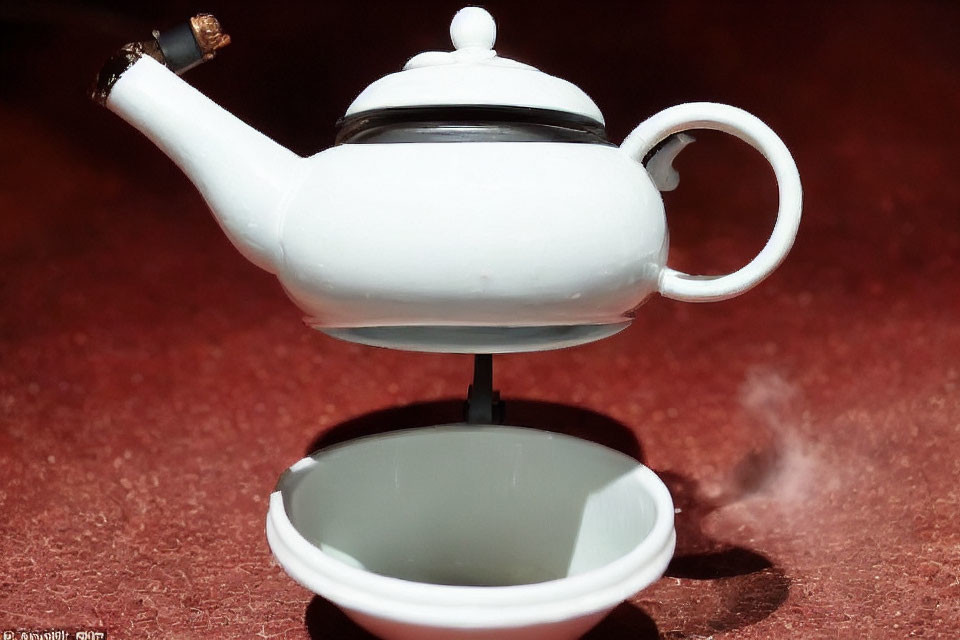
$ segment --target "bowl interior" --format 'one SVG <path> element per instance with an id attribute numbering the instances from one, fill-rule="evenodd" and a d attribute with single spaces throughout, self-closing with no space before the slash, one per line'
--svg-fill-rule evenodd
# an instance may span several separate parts
<path id="1" fill-rule="evenodd" d="M 504 586 L 537 583 L 576 575 L 608 564 L 637 547 L 652 530 L 656 516 L 655 502 L 640 482 L 638 462 L 611 449 L 578 439 L 536 430 L 507 427 L 450 426 L 404 431 L 357 440 L 316 453 L 311 464 L 297 464 L 282 478 L 279 487 L 289 519 L 299 533 L 326 554 L 352 566 L 386 576 L 424 583 L 471 586 Z"/>

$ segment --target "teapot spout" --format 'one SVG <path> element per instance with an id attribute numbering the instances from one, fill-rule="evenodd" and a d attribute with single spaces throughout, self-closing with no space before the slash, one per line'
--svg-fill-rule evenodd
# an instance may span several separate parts
<path id="1" fill-rule="evenodd" d="M 282 254 L 280 236 L 283 206 L 302 169 L 303 159 L 246 124 L 197 91 L 161 62 L 162 58 L 141 47 L 129 46 L 120 51 L 124 58 L 120 69 L 115 58 L 102 72 L 94 98 L 142 132 L 174 161 L 197 187 L 230 240 L 247 259 L 271 273 L 277 272 Z"/>

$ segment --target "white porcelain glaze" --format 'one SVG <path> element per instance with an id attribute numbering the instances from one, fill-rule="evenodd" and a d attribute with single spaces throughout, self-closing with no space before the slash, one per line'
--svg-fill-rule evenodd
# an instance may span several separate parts
<path id="1" fill-rule="evenodd" d="M 653 292 L 666 255 L 664 210 L 658 193 L 641 165 L 615 147 L 587 144 L 497 142 L 493 143 L 420 143 L 339 145 L 307 160 L 308 174 L 299 192 L 291 199 L 282 228 L 283 265 L 278 273 L 289 295 L 322 326 L 497 325 L 524 326 L 622 323 L 624 314 Z M 335 216 L 325 215 L 329 211 L 350 212 Z"/>
<path id="2" fill-rule="evenodd" d="M 623 454 L 583 440 L 536 430 L 508 427 L 455 425 L 406 431 L 357 440 L 322 451 L 291 466 L 271 498 L 267 522 L 268 541 L 279 562 L 295 580 L 341 607 L 350 617 L 379 636 L 389 639 L 558 639 L 580 637 L 616 605 L 660 577 L 669 561 L 674 547 L 673 506 L 667 489 L 650 470 Z"/>
<path id="3" fill-rule="evenodd" d="M 634 309 L 654 292 L 685 301 L 722 300 L 745 292 L 773 271 L 791 247 L 800 219 L 802 197 L 796 166 L 782 141 L 756 117 L 733 107 L 711 103 L 680 104 L 651 117 L 630 134 L 621 147 L 564 142 L 499 142 L 344 144 L 302 159 L 236 119 L 149 57 L 143 57 L 120 77 L 105 104 L 159 145 L 196 184 L 232 242 L 253 262 L 274 274 L 314 326 L 340 338 L 384 346 L 426 351 L 505 352 L 572 346 L 614 334 L 630 321 Z M 776 226 L 764 249 L 742 269 L 724 276 L 689 276 L 667 267 L 668 237 L 662 201 L 641 160 L 668 135 L 699 128 L 717 129 L 738 137 L 757 148 L 772 164 L 781 194 Z M 517 96 L 464 71 L 482 69 L 505 78 L 517 74 L 547 75 L 523 66 L 497 66 L 488 54 L 494 34 L 474 11 L 451 29 L 460 47 L 447 62 L 429 56 L 394 76 L 411 95 L 430 96 L 434 88 L 483 92 L 510 105 L 524 104 Z M 568 94 L 519 79 L 516 85 L 582 114 Z M 676 176 L 662 166 L 664 186 L 674 185 Z M 420 84 L 419 74 L 435 74 Z"/>

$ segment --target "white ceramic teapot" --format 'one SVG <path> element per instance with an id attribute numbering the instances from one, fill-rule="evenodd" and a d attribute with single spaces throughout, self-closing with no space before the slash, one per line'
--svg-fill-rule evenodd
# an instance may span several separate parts
<path id="1" fill-rule="evenodd" d="M 605 139 L 603 114 L 586 94 L 573 84 L 497 55 L 493 49 L 496 27 L 487 11 L 470 6 L 456 14 L 450 29 L 455 51 L 417 54 L 402 70 L 372 83 L 353 101 L 340 123 L 336 146 L 308 158 L 301 158 L 240 121 L 192 88 L 165 66 L 180 55 L 172 45 L 128 47 L 100 79 L 99 97 L 105 105 L 155 141 L 195 183 L 233 244 L 252 262 L 275 274 L 311 325 L 333 336 L 362 343 L 413 350 L 491 353 L 557 348 L 604 338 L 628 326 L 633 310 L 654 292 L 683 301 L 723 300 L 752 288 L 779 264 L 793 244 L 801 214 L 801 187 L 796 167 L 784 143 L 761 120 L 737 108 L 713 103 L 691 103 L 669 108 L 644 121 L 618 147 Z M 744 268 L 723 276 L 691 276 L 667 267 L 668 237 L 662 200 L 642 160 L 672 134 L 697 128 L 725 131 L 756 147 L 772 165 L 779 185 L 779 216 L 766 246 Z M 193 19 L 197 52 L 207 57 L 226 40 L 215 20 L 208 16 Z"/>

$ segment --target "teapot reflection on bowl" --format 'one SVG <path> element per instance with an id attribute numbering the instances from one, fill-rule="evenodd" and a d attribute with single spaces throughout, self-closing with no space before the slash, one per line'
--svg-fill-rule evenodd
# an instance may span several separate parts
<path id="1" fill-rule="evenodd" d="M 801 215 L 801 188 L 796 166 L 784 143 L 762 121 L 740 109 L 715 103 L 690 103 L 669 108 L 645 120 L 618 146 L 606 140 L 602 113 L 581 88 L 527 65 L 498 56 L 494 50 L 495 22 L 485 10 L 470 6 L 456 14 L 450 29 L 455 51 L 417 54 L 402 70 L 375 81 L 354 100 L 339 123 L 336 145 L 308 158 L 298 156 L 234 117 L 179 78 L 177 73 L 207 58 L 229 41 L 212 15 L 196 16 L 185 33 L 156 34 L 153 41 L 126 46 L 101 72 L 95 97 L 157 144 L 197 186 L 227 236 L 246 258 L 275 275 L 312 326 L 338 338 L 366 344 L 421 351 L 496 353 L 549 349 L 585 343 L 612 335 L 629 325 L 634 310 L 654 292 L 683 301 L 723 300 L 745 292 L 773 271 L 792 246 Z M 779 209 L 772 235 L 758 255 L 738 271 L 722 276 L 691 276 L 667 267 L 668 233 L 658 186 L 667 190 L 677 183 L 670 161 L 688 140 L 681 131 L 710 128 L 732 134 L 759 150 L 772 166 L 779 186 Z"/>

